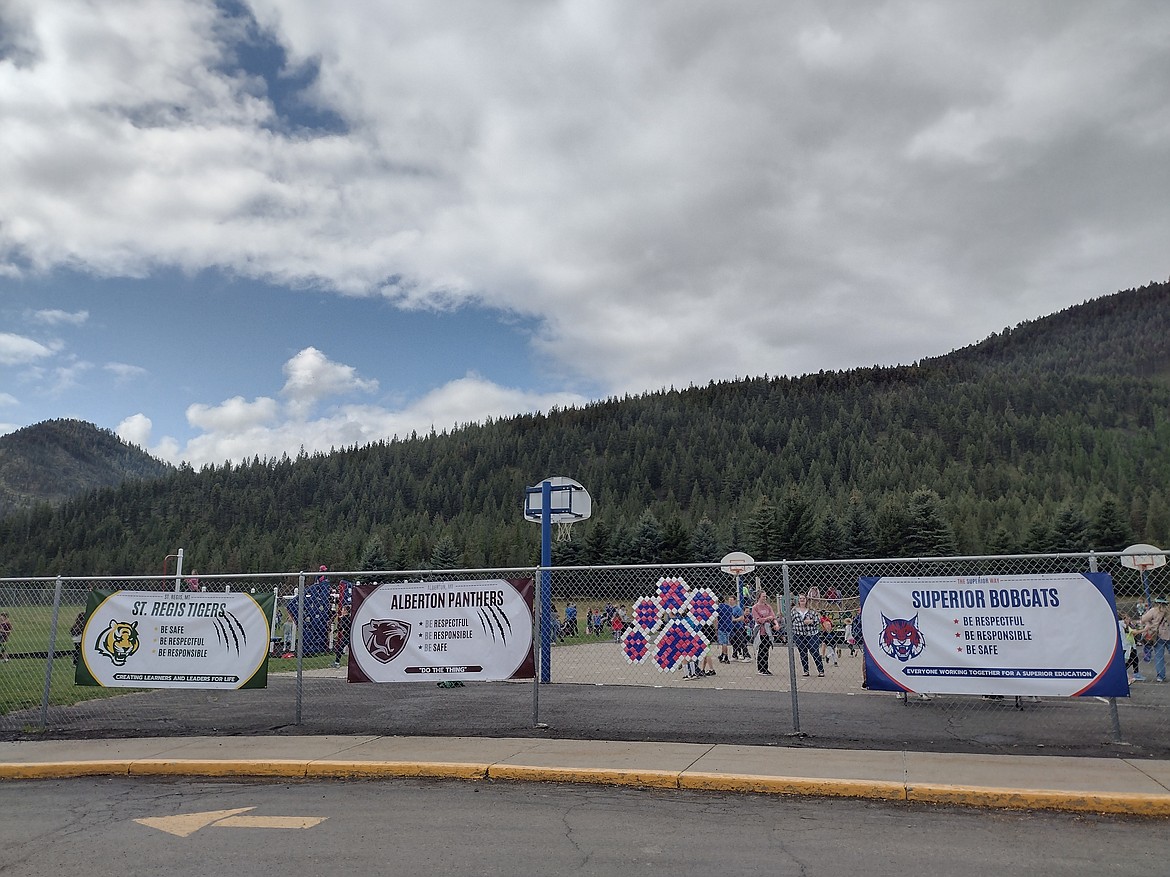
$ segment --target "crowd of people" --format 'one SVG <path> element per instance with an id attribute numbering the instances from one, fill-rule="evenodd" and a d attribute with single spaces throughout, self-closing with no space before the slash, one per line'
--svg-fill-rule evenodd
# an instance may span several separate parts
<path id="1" fill-rule="evenodd" d="M 846 646 L 853 657 L 863 648 L 860 617 L 843 606 L 835 588 L 828 588 L 823 596 L 813 587 L 809 592 L 798 596 L 789 612 L 778 614 L 767 593 L 759 589 L 744 603 L 736 594 L 728 594 L 717 607 L 715 617 L 698 631 L 712 644 L 705 657 L 684 663 L 684 679 L 690 680 L 718 675 L 714 664 L 755 663 L 758 675 L 771 676 L 770 653 L 774 644 L 786 645 L 790 622 L 794 645 L 800 657 L 803 675 L 810 676 L 810 659 L 822 678 L 828 665 L 837 666 Z M 583 636 L 595 639 L 610 637 L 616 644 L 633 622 L 628 606 L 608 601 L 601 607 L 590 607 L 586 609 L 584 633 L 579 634 L 577 624 L 577 605 L 571 601 L 566 607 L 563 623 L 554 604 L 551 640 L 558 643 L 570 636 Z"/>

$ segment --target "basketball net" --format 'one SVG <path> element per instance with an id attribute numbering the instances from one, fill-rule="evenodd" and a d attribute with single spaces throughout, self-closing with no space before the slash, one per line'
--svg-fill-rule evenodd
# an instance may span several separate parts
<path id="1" fill-rule="evenodd" d="M 555 539 L 558 542 L 571 541 L 571 529 L 574 521 L 561 521 L 556 524 L 557 529 Z"/>

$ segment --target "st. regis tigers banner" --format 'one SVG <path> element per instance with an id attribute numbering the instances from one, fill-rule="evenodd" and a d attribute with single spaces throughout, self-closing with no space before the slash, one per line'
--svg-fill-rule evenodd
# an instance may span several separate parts
<path id="1" fill-rule="evenodd" d="M 1129 696 L 1111 576 L 1101 573 L 1058 573 L 1052 574 L 933 577 L 868 577 L 859 579 L 867 684 L 869 689 L 933 694 L 1069 696 Z"/>
<path id="2" fill-rule="evenodd" d="M 215 593 L 116 591 L 96 589 L 90 592 L 84 616 L 75 679 L 76 685 L 143 688 L 231 689 L 266 687 L 274 596 L 271 591 L 255 595 L 239 592 Z"/>

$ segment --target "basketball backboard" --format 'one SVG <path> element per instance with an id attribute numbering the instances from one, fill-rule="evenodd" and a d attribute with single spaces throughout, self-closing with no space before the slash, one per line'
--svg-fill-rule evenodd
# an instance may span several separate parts
<path id="1" fill-rule="evenodd" d="M 1120 558 L 1121 564 L 1126 567 L 1141 570 L 1146 570 L 1156 568 L 1164 565 L 1168 562 L 1161 549 L 1149 544 L 1136 544 L 1128 547 Z"/>
<path id="2" fill-rule="evenodd" d="M 547 481 L 550 485 L 550 507 L 549 512 L 550 522 L 554 524 L 573 523 L 589 518 L 591 514 L 591 498 L 588 492 L 581 484 L 570 478 L 559 476 L 552 476 L 539 483 L 526 489 L 523 513 L 525 518 L 534 522 L 541 522 L 543 513 L 543 482 Z"/>
<path id="3" fill-rule="evenodd" d="M 721 568 L 724 573 L 735 576 L 740 576 L 751 572 L 755 570 L 754 560 L 751 556 L 743 552 L 737 551 L 733 551 L 724 556 L 721 561 Z"/>

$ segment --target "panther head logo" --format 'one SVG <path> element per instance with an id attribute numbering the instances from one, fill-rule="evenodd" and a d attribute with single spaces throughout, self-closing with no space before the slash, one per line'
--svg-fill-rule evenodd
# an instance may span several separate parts
<path id="1" fill-rule="evenodd" d="M 401 653 L 408 643 L 411 626 L 409 622 L 390 619 L 375 619 L 362 625 L 362 637 L 364 645 L 371 656 L 382 663 L 389 663 Z"/>
<path id="2" fill-rule="evenodd" d="M 139 637 L 137 627 L 138 621 L 130 623 L 112 620 L 99 637 L 95 646 L 98 652 L 110 659 L 113 664 L 120 667 L 125 665 L 128 658 L 135 654 L 139 647 Z"/>
<path id="3" fill-rule="evenodd" d="M 891 619 L 882 615 L 883 626 L 879 642 L 883 651 L 888 655 L 902 662 L 906 662 L 920 655 L 925 647 L 925 639 L 918 625 L 918 616 L 908 619 Z"/>

